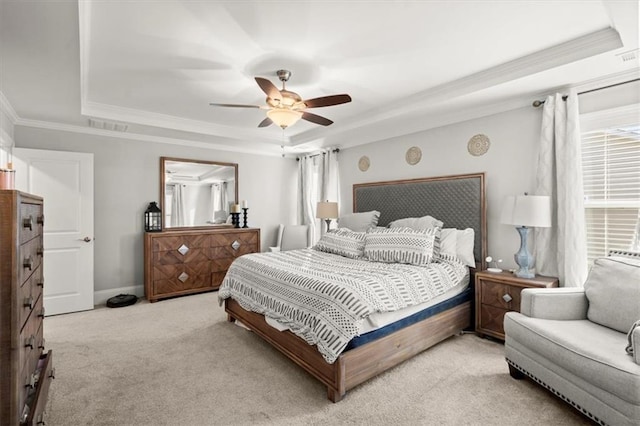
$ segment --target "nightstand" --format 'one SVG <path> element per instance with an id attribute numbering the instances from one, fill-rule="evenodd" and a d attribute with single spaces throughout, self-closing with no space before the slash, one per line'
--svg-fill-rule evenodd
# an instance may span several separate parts
<path id="1" fill-rule="evenodd" d="M 530 279 L 518 277 L 510 272 L 491 273 L 486 271 L 475 273 L 475 329 L 478 335 L 482 337 L 486 335 L 504 340 L 504 333 L 503 322 L 505 313 L 509 311 L 520 311 L 520 293 L 525 288 L 545 288 L 558 286 L 558 278 L 537 275 Z"/>

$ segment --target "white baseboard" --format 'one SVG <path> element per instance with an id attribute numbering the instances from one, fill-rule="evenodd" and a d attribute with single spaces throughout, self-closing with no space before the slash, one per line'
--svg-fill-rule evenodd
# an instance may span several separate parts
<path id="1" fill-rule="evenodd" d="M 138 286 L 133 286 L 123 287 L 105 290 L 95 291 L 94 294 L 94 306 L 105 305 L 108 299 L 114 296 L 121 294 L 133 294 L 139 297 L 144 297 L 144 288 L 143 284 Z"/>

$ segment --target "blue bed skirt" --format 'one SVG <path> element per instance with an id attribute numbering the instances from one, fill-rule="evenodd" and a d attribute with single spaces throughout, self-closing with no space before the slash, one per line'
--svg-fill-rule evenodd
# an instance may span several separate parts
<path id="1" fill-rule="evenodd" d="M 469 287 L 457 295 L 403 319 L 383 327 L 361 335 L 356 337 L 350 341 L 345 350 L 346 351 L 366 344 L 370 342 L 386 336 L 396 331 L 435 315 L 468 301 L 472 299 L 472 289 Z"/>

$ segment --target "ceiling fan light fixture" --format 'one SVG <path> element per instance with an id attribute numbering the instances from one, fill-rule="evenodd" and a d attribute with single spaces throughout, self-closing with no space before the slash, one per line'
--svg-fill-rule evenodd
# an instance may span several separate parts
<path id="1" fill-rule="evenodd" d="M 297 122 L 301 118 L 303 114 L 299 111 L 295 111 L 287 108 L 276 108 L 268 110 L 266 114 L 271 121 L 280 127 L 284 129 L 291 126 Z"/>

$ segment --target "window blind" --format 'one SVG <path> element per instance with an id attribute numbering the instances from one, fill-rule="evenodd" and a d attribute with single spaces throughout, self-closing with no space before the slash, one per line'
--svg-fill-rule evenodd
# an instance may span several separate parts
<path id="1" fill-rule="evenodd" d="M 588 256 L 591 263 L 597 257 L 606 256 L 610 250 L 639 250 L 638 243 L 640 228 L 640 124 L 618 128 L 610 128 L 591 131 L 582 134 L 582 152 L 585 212 L 587 231 Z"/>

